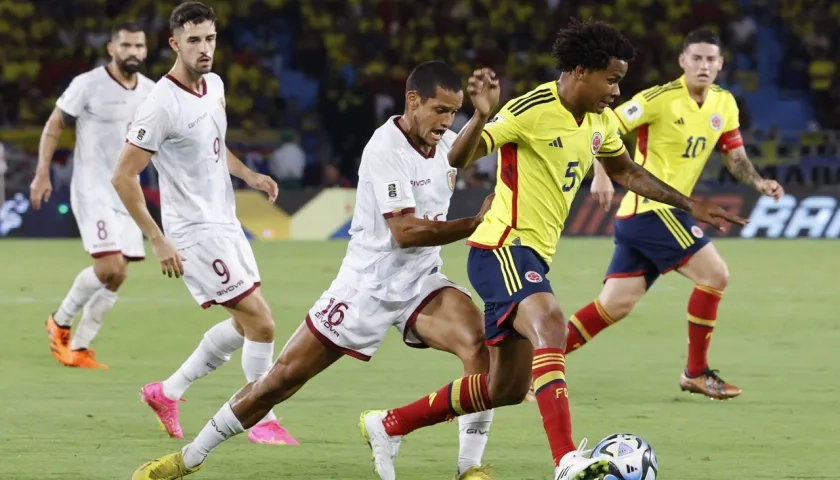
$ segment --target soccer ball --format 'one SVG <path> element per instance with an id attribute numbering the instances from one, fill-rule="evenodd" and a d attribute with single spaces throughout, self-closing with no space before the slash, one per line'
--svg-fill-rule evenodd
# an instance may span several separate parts
<path id="1" fill-rule="evenodd" d="M 654 450 L 647 441 L 633 434 L 617 433 L 603 439 L 593 448 L 592 457 L 603 456 L 610 458 L 618 468 L 622 476 L 614 480 L 656 480 L 658 472 L 658 465 Z M 612 480 L 616 476 L 608 475 L 606 479 Z"/>

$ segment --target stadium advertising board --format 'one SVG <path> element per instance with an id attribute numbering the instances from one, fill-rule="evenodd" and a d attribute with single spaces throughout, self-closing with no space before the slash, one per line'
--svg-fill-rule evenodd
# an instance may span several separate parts
<path id="1" fill-rule="evenodd" d="M 249 238 L 262 241 L 347 239 L 356 191 L 352 189 L 282 191 L 275 205 L 269 205 L 261 193 L 249 191 L 237 191 L 237 213 Z M 714 202 L 749 219 L 750 223 L 744 227 L 733 226 L 724 232 L 719 232 L 707 225 L 703 227 L 706 234 L 713 237 L 768 238 L 840 238 L 840 193 L 824 193 L 812 190 L 793 190 L 778 202 L 748 191 L 723 190 L 715 192 L 697 194 L 696 198 Z M 24 193 L 11 194 L 0 208 L 0 237 L 53 238 L 71 238 L 80 236 L 69 203 L 69 191 L 57 190 L 41 211 L 32 209 Z M 568 237 L 607 237 L 613 235 L 613 217 L 624 194 L 616 193 L 609 211 L 605 211 L 587 191 L 582 191 L 572 206 L 564 234 Z M 489 191 L 484 189 L 455 190 L 448 217 L 457 218 L 475 215 Z M 148 202 L 154 217 L 159 219 L 159 211 L 155 202 Z"/>

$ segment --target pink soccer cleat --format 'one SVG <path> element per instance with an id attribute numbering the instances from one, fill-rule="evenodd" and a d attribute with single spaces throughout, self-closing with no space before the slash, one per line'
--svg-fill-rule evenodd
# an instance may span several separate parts
<path id="1" fill-rule="evenodd" d="M 178 400 L 171 400 L 164 395 L 161 382 L 153 382 L 142 387 L 140 394 L 141 401 L 151 407 L 155 414 L 163 430 L 167 432 L 170 437 L 182 439 L 183 435 L 182 429 L 179 422 L 178 411 Z"/>
<path id="2" fill-rule="evenodd" d="M 248 434 L 248 438 L 251 443 L 261 444 L 284 445 L 299 445 L 299 442 L 291 436 L 285 428 L 281 426 L 277 420 L 263 422 L 252 427 Z"/>

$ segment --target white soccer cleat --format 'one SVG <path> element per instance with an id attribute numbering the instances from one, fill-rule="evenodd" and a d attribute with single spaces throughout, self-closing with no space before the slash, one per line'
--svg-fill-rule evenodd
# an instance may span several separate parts
<path id="1" fill-rule="evenodd" d="M 589 452 L 584 450 L 587 440 L 583 438 L 577 450 L 572 451 L 564 455 L 559 464 L 555 469 L 554 480 L 601 480 L 611 473 L 617 473 L 618 469 L 609 458 L 600 456 L 593 458 L 588 457 Z M 622 478 L 620 474 L 615 478 Z"/>
<path id="2" fill-rule="evenodd" d="M 367 442 L 371 449 L 374 462 L 374 470 L 378 475 L 381 480 L 395 480 L 396 476 L 394 464 L 397 456 L 402 439 L 402 436 L 392 436 L 387 433 L 383 424 L 383 421 L 387 414 L 387 411 L 365 411 L 360 415 L 359 427 L 363 436 Z"/>

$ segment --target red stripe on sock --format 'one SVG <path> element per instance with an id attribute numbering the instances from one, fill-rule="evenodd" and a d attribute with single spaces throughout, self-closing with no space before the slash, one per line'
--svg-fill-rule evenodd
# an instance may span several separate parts
<path id="1" fill-rule="evenodd" d="M 543 421 L 550 448 L 556 465 L 565 454 L 575 449 L 574 443 L 571 432 L 571 417 L 568 396 L 568 391 L 565 379 L 559 380 L 555 379 L 541 385 L 537 385 L 542 377 L 553 372 L 560 372 L 565 378 L 565 357 L 563 349 L 553 348 L 542 348 L 534 350 L 534 359 L 532 371 L 532 377 L 535 383 L 536 390 L 535 394 Z"/>
<path id="2" fill-rule="evenodd" d="M 570 353 L 578 349 L 587 343 L 586 335 L 592 338 L 611 325 L 602 317 L 596 305 L 595 300 L 574 314 L 574 316 L 580 324 L 584 331 L 581 331 L 579 327 L 570 320 L 568 326 L 566 353 Z"/>
<path id="3" fill-rule="evenodd" d="M 405 435 L 417 429 L 443 422 L 461 415 L 486 410 L 492 408 L 487 385 L 486 374 L 465 377 L 447 385 L 437 391 L 414 402 L 399 408 L 390 410 L 382 422 L 388 435 L 397 436 Z M 455 383 L 459 384 L 457 391 L 454 387 Z"/>

